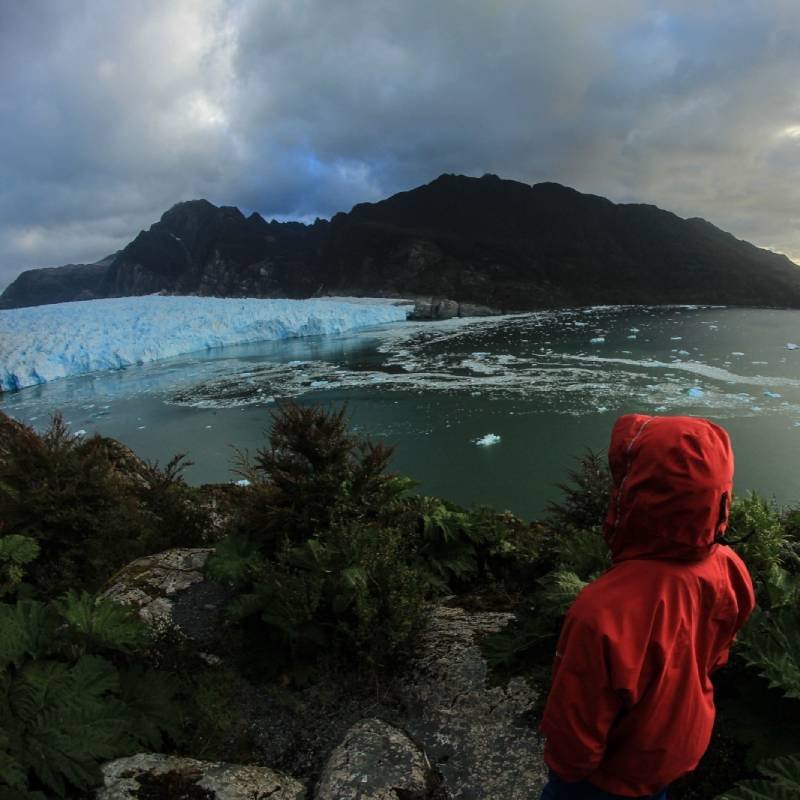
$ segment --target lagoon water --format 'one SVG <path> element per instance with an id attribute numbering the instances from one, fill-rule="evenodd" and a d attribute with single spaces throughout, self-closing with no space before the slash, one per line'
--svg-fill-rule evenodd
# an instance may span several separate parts
<path id="1" fill-rule="evenodd" d="M 800 311 L 682 307 L 602 307 L 449 321 L 394 323 L 334 336 L 320 336 L 223 348 L 118 371 L 70 378 L 0 396 L 0 409 L 42 430 L 55 409 L 61 410 L 73 430 L 118 437 L 144 458 L 164 462 L 177 452 L 186 452 L 194 463 L 185 476 L 193 483 L 235 480 L 235 448 L 252 451 L 262 445 L 278 400 L 291 397 L 302 403 L 347 404 L 351 429 L 396 446 L 392 468 L 420 481 L 418 491 L 443 496 L 464 504 L 487 503 L 530 519 L 540 514 L 575 460 L 587 447 L 603 450 L 617 415 L 630 412 L 701 415 L 723 424 L 732 435 L 736 457 L 736 492 L 756 489 L 784 503 L 800 501 L 800 347 Z"/>

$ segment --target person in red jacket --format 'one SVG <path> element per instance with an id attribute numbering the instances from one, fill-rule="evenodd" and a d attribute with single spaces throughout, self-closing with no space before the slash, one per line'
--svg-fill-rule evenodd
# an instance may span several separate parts
<path id="1" fill-rule="evenodd" d="M 734 551 L 719 542 L 726 528 L 732 488 L 733 455 L 727 431 L 707 420 L 693 417 L 653 417 L 631 413 L 616 420 L 608 453 L 614 488 L 602 533 L 611 550 L 613 566 L 581 592 L 567 614 L 557 646 L 552 683 L 540 727 L 546 738 L 544 759 L 551 771 L 540 800 L 600 800 L 604 798 L 665 798 L 668 784 L 694 769 L 709 744 L 715 713 L 711 673 L 726 663 L 732 640 L 756 604 L 748 569 Z"/>

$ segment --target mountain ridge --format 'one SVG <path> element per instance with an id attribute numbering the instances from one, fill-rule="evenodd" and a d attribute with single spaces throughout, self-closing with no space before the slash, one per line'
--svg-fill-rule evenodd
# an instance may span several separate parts
<path id="1" fill-rule="evenodd" d="M 24 271 L 0 296 L 0 308 L 160 292 L 224 296 L 307 297 L 322 293 L 442 298 L 509 311 L 571 305 L 693 303 L 800 308 L 800 269 L 786 257 L 739 239 L 699 217 L 685 219 L 650 204 L 620 204 L 552 182 L 529 185 L 488 174 L 478 179 L 445 173 L 429 183 L 372 203 L 364 203 L 313 224 L 267 221 L 255 212 L 246 217 L 236 206 L 216 206 L 204 199 L 179 202 L 117 253 L 91 265 L 75 265 Z"/>

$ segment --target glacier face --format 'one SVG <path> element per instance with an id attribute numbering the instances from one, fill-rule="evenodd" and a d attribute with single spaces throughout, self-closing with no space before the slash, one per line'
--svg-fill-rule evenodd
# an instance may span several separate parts
<path id="1" fill-rule="evenodd" d="M 321 334 L 335 334 L 356 328 L 406 320 L 414 302 L 380 298 L 318 298 L 305 300 L 160 296 L 152 295 L 65 303 L 0 311 L 0 392 L 43 383 L 64 377 L 102 370 L 115 369 L 222 346 Z"/>

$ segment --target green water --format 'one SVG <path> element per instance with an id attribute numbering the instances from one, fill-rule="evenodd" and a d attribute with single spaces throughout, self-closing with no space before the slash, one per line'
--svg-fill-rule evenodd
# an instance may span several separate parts
<path id="1" fill-rule="evenodd" d="M 481 319 L 399 323 L 332 337 L 316 337 L 217 350 L 117 372 L 71 378 L 3 396 L 0 409 L 41 429 L 54 409 L 61 409 L 75 431 L 98 432 L 121 439 L 145 458 L 165 461 L 176 452 L 187 452 L 194 463 L 186 477 L 193 482 L 233 480 L 234 447 L 253 450 L 263 441 L 277 399 L 292 397 L 303 403 L 347 404 L 352 428 L 395 446 L 393 468 L 420 481 L 419 491 L 445 496 L 463 504 L 488 503 L 528 518 L 538 515 L 577 456 L 587 447 L 603 449 L 616 416 L 629 412 L 700 415 L 721 423 L 731 432 L 737 461 L 736 490 L 757 489 L 783 503 L 800 501 L 800 349 L 787 349 L 787 343 L 800 343 L 800 312 L 746 309 L 637 307 L 576 310 Z M 492 445 L 477 444 L 487 434 L 500 438 Z"/>

